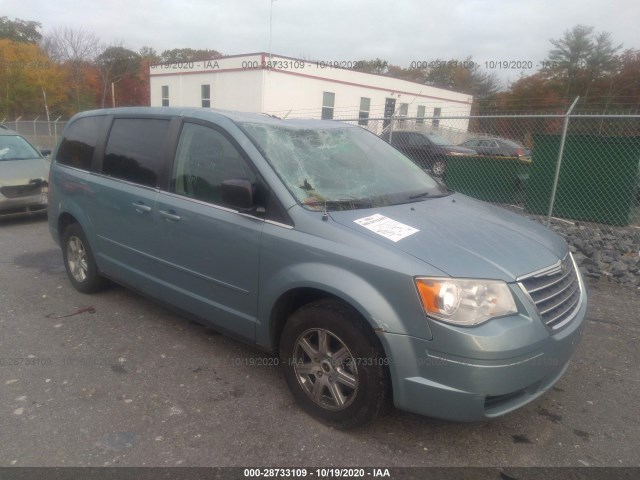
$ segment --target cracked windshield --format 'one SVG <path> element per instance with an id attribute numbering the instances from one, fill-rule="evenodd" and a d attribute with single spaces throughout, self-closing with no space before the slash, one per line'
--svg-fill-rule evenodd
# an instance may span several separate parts
<path id="1" fill-rule="evenodd" d="M 252 123 L 241 123 L 247 134 L 259 145 L 268 161 L 300 204 L 307 208 L 317 210 L 345 210 L 411 202 L 445 194 L 447 190 L 399 152 L 374 135 L 359 127 L 342 125 L 328 128 L 305 128 L 298 126 L 280 126 Z"/>

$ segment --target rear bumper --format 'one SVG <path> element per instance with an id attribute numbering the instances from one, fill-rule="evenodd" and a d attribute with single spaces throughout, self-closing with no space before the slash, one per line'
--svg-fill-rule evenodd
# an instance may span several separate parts
<path id="1" fill-rule="evenodd" d="M 434 350 L 434 342 L 403 335 L 383 333 L 380 338 L 387 353 L 392 380 L 394 404 L 397 408 L 422 415 L 456 421 L 479 421 L 502 415 L 523 406 L 541 395 L 555 384 L 565 372 L 579 342 L 583 328 L 587 305 L 586 298 L 570 326 L 553 335 L 549 334 L 545 339 L 512 357 L 497 359 L 482 359 L 482 350 L 478 349 L 477 358 L 462 357 Z"/>

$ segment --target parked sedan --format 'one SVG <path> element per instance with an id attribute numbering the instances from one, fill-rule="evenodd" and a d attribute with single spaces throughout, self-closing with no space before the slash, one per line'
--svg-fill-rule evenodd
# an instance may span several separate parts
<path id="1" fill-rule="evenodd" d="M 460 146 L 474 149 L 479 155 L 488 156 L 494 156 L 524 158 L 530 158 L 531 155 L 531 151 L 520 144 L 512 140 L 499 138 L 478 138 L 468 140 L 460 144 Z"/>
<path id="2" fill-rule="evenodd" d="M 383 133 L 382 138 L 407 156 L 423 169 L 429 169 L 436 176 L 442 176 L 445 172 L 448 157 L 455 156 L 476 155 L 476 151 L 469 148 L 454 145 L 448 140 L 436 134 L 414 131 L 394 131 Z"/>
<path id="3" fill-rule="evenodd" d="M 47 206 L 48 176 L 50 163 L 23 137 L 16 132 L 5 128 L 0 128 L 0 218 L 9 218 L 40 213 L 46 213 Z"/>

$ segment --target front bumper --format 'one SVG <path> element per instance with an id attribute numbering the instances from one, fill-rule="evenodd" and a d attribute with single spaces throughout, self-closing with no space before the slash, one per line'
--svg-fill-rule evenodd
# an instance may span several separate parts
<path id="1" fill-rule="evenodd" d="M 387 354 L 392 381 L 394 403 L 397 408 L 422 415 L 456 421 L 478 421 L 498 416 L 519 408 L 542 394 L 554 385 L 564 373 L 581 337 L 587 308 L 586 293 L 580 307 L 571 323 L 557 333 L 546 330 L 539 318 L 530 318 L 529 322 L 519 319 L 526 331 L 526 323 L 538 333 L 530 345 L 523 345 L 522 329 L 514 329 L 512 344 L 523 346 L 504 355 L 496 351 L 489 352 L 482 346 L 490 343 L 481 337 L 477 337 L 477 349 L 472 359 L 467 348 L 463 356 L 452 354 L 450 347 L 446 353 L 437 350 L 439 345 L 433 340 L 425 340 L 405 335 L 380 333 L 379 336 Z M 503 338 L 500 343 L 509 344 L 508 338 Z M 545 335 L 539 335 L 540 328 L 545 329 Z M 499 319 L 508 323 L 511 318 Z"/>
<path id="2" fill-rule="evenodd" d="M 6 197 L 0 194 L 0 219 L 14 218 L 46 213 L 48 204 L 46 192 L 40 192 L 36 194 L 26 196 L 11 198 Z"/>

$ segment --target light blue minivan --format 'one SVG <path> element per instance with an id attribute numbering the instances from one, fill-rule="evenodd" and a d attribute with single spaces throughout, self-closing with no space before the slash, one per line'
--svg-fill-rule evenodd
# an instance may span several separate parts
<path id="1" fill-rule="evenodd" d="M 391 400 L 398 409 L 456 421 L 476 421 L 504 414 L 526 404 L 550 388 L 564 373 L 580 337 L 588 304 L 583 281 L 564 240 L 534 221 L 447 190 L 390 145 L 363 128 L 332 121 L 282 120 L 265 115 L 195 109 L 161 108 L 120 108 L 79 113 L 69 122 L 53 158 L 50 182 L 49 224 L 52 235 L 61 246 L 68 275 L 74 287 L 85 294 L 99 290 L 108 278 L 164 303 L 199 321 L 276 355 L 290 389 L 302 408 L 319 420 L 341 429 L 361 425 L 378 415 Z"/>

